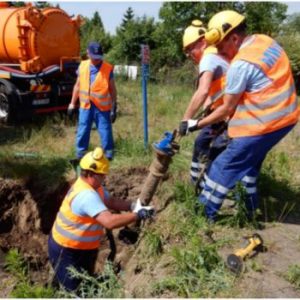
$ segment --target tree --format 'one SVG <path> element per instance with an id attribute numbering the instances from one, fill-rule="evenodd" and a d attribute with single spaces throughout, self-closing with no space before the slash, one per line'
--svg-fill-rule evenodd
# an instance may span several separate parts
<path id="1" fill-rule="evenodd" d="M 149 18 L 145 16 L 141 18 L 136 18 L 126 23 L 125 27 L 121 26 L 117 28 L 117 32 L 116 36 L 114 40 L 112 49 L 109 55 L 113 62 L 118 63 L 129 64 L 133 64 L 140 63 L 140 48 L 141 44 L 148 44 L 150 48 L 156 48 L 156 46 L 153 38 L 153 34 L 156 26 L 153 18 Z"/>
<path id="2" fill-rule="evenodd" d="M 48 7 L 53 7 L 53 6 L 50 2 L 38 1 L 36 2 L 34 2 L 34 6 L 36 6 L 38 8 L 42 9 Z M 9 2 L 10 5 L 16 7 L 21 7 L 26 6 L 26 2 L 22 1 L 12 1 L 14 2 Z"/>
<path id="3" fill-rule="evenodd" d="M 293 14 L 287 18 L 287 20 L 283 26 L 282 26 L 281 30 L 275 38 L 282 46 L 286 52 L 290 60 L 294 78 L 295 80 L 296 88 L 299 95 L 300 89 L 300 13 L 296 14 Z"/>
<path id="4" fill-rule="evenodd" d="M 244 11 L 247 19 L 247 25 L 249 33 L 263 33 L 268 35 L 273 36 L 277 35 L 280 30 L 282 23 L 286 18 L 287 5 L 285 4 L 273 2 L 245 2 L 244 7 Z"/>
<path id="5" fill-rule="evenodd" d="M 127 24 L 132 22 L 134 18 L 134 12 L 132 8 L 130 7 L 129 6 L 125 13 L 122 20 L 121 26 L 120 27 L 122 31 L 126 30 L 126 28 Z"/>
<path id="6" fill-rule="evenodd" d="M 258 32 L 273 35 L 279 31 L 281 24 L 286 17 L 287 5 L 275 2 L 164 2 L 160 10 L 159 15 L 162 20 L 154 34 L 156 44 L 159 50 L 157 52 L 156 59 L 161 66 L 165 63 L 171 66 L 181 65 L 184 60 L 184 56 L 182 52 L 182 36 L 185 28 L 195 19 L 200 19 L 206 24 L 213 15 L 218 12 L 223 10 L 230 9 L 235 10 L 245 15 L 247 19 L 247 24 L 249 33 Z"/>
<path id="7" fill-rule="evenodd" d="M 182 48 L 182 36 L 185 28 L 195 19 L 200 19 L 205 23 L 217 12 L 226 9 L 234 9 L 239 11 L 241 6 L 240 2 L 165 2 L 160 10 L 159 15 L 163 22 L 159 25 L 155 34 L 155 40 L 160 50 L 157 52 L 156 59 L 159 65 L 165 62 L 171 66 L 176 66 L 181 64 L 184 59 Z"/>
<path id="8" fill-rule="evenodd" d="M 98 26 L 100 30 L 104 30 L 103 24 L 100 16 L 97 10 L 95 13 L 94 11 L 94 14 L 91 20 L 91 25 L 94 26 Z"/>
<path id="9" fill-rule="evenodd" d="M 53 5 L 51 3 L 43 1 L 39 1 L 35 2 L 35 5 L 36 7 L 41 9 L 49 7 L 53 7 Z"/>
<path id="10" fill-rule="evenodd" d="M 106 33 L 100 16 L 98 12 L 96 11 L 91 19 L 85 18 L 84 19 L 84 23 L 80 28 L 81 51 L 81 56 L 85 56 L 88 43 L 91 41 L 95 41 L 99 42 L 102 46 L 104 53 L 106 53 L 110 50 L 112 43 L 112 38 L 110 34 Z"/>

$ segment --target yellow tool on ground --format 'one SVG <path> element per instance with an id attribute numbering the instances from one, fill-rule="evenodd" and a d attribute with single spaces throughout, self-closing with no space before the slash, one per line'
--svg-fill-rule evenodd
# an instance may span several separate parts
<path id="1" fill-rule="evenodd" d="M 247 237 L 246 236 L 247 243 L 246 247 L 237 250 L 234 254 L 230 254 L 227 258 L 227 265 L 231 271 L 232 271 L 237 274 L 240 274 L 243 269 L 243 260 L 248 256 L 254 251 L 259 252 L 257 251 L 261 251 L 264 249 L 263 244 L 263 240 L 259 234 L 256 233 L 251 236 Z"/>

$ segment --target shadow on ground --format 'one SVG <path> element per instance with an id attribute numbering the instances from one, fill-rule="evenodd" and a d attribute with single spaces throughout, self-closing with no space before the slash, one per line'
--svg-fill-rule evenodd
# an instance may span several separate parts
<path id="1" fill-rule="evenodd" d="M 262 215 L 263 221 L 268 222 L 276 222 L 294 224 L 300 225 L 300 186 L 292 186 L 289 181 L 285 180 L 280 181 L 276 180 L 272 177 L 265 173 L 261 173 L 259 183 L 260 207 L 262 211 Z"/>

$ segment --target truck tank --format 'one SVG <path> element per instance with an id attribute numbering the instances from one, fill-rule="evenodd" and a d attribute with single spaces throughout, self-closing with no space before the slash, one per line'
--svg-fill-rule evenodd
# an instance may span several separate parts
<path id="1" fill-rule="evenodd" d="M 12 7 L 2 4 L 0 7 L 0 63 L 11 64 L 19 64 L 22 71 L 29 73 L 37 73 L 47 67 L 55 64 L 59 64 L 64 57 L 78 57 L 80 52 L 79 27 L 81 22 L 79 17 L 73 19 L 65 12 L 58 8 L 52 8 L 39 9 L 33 6 L 29 5 L 25 7 Z"/>

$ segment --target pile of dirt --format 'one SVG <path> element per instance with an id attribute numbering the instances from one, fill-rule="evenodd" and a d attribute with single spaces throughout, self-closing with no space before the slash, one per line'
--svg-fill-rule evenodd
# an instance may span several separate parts
<path id="1" fill-rule="evenodd" d="M 65 193 L 69 186 L 67 182 L 60 183 L 58 190 L 50 193 L 42 193 L 42 187 L 34 188 L 30 180 L 26 182 L 15 180 L 0 178 L 0 249 L 5 253 L 11 249 L 18 249 L 29 265 L 33 273 L 32 277 L 35 281 L 43 283 L 47 281 L 49 268 L 47 250 L 47 239 L 57 211 Z M 34 276 L 34 272 L 38 272 L 40 276 Z M 4 270 L 0 268 L 0 273 Z"/>
<path id="2" fill-rule="evenodd" d="M 63 182 L 54 190 L 38 186 L 33 178 L 25 182 L 0 178 L 0 280 L 10 277 L 3 270 L 3 258 L 6 252 L 11 249 L 19 249 L 31 268 L 31 277 L 34 282 L 41 283 L 49 282 L 50 269 L 47 251 L 47 239 L 60 205 L 71 183 Z M 284 279 L 283 275 L 290 265 L 296 264 L 300 261 L 299 224 L 266 224 L 266 229 L 258 232 L 263 238 L 268 250 L 247 262 L 247 270 L 239 280 L 237 280 L 235 289 L 239 297 L 299 297 L 299 292 L 289 283 Z M 131 234 L 136 234 L 133 227 L 126 231 L 114 230 L 112 235 L 108 235 L 102 242 L 98 257 L 96 268 L 97 272 L 102 270 L 104 261 L 110 256 L 114 258 L 115 265 L 124 270 L 123 277 L 127 297 L 151 297 L 149 282 L 157 281 L 169 275 L 167 265 L 170 258 L 164 255 L 150 267 L 140 268 L 140 263 L 137 259 L 139 250 L 143 245 L 143 240 L 135 244 L 133 239 L 129 238 Z M 125 201 L 134 201 L 139 196 L 148 173 L 147 168 L 130 168 L 111 172 L 106 183 L 106 187 L 112 196 Z M 225 261 L 228 254 L 238 247 L 238 236 L 236 245 L 225 246 L 221 254 Z M 9 296 L 8 283 L 4 288 L 0 283 L 0 298 Z M 159 206 L 158 199 L 154 197 L 154 203 Z M 13 282 L 9 288 L 13 288 Z"/>
<path id="3" fill-rule="evenodd" d="M 47 243 L 48 235 L 52 227 L 56 214 L 65 195 L 71 183 L 66 182 L 62 182 L 55 191 L 45 189 L 45 187 L 38 186 L 33 178 L 29 179 L 25 182 L 14 180 L 0 178 L 0 249 L 5 253 L 11 249 L 18 249 L 22 254 L 31 267 L 33 273 L 38 272 L 39 276 L 31 276 L 33 280 L 42 283 L 49 281 L 49 267 L 47 249 Z M 143 183 L 148 173 L 147 168 L 131 168 L 116 172 L 112 171 L 107 181 L 106 186 L 111 195 L 122 200 L 136 200 L 141 191 Z M 102 243 L 102 251 L 99 252 L 99 257 L 96 270 L 102 269 L 103 263 L 107 257 L 111 252 L 111 246 L 116 247 L 115 259 L 121 266 L 125 265 L 132 245 L 126 244 L 118 239 L 119 232 L 115 231 L 111 242 L 107 237 Z M 3 267 L 0 266 L 0 274 L 3 273 Z"/>

